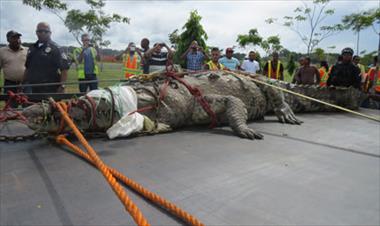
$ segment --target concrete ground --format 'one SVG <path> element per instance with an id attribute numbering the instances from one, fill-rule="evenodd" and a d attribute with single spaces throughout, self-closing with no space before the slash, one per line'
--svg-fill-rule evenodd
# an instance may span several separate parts
<path id="1" fill-rule="evenodd" d="M 110 141 L 103 139 L 92 139 L 90 142 L 106 163 L 153 191 L 170 200 L 198 218 L 207 225 L 380 225 L 380 123 L 341 113 L 319 113 L 298 115 L 304 122 L 303 126 L 284 125 L 277 122 L 274 117 L 268 117 L 262 122 L 254 122 L 249 125 L 265 135 L 264 140 L 245 140 L 232 135 L 230 129 L 226 127 L 211 130 L 204 128 L 189 128 L 179 131 L 165 134 Z M 0 225 L 133 225 L 134 223 L 99 172 L 94 168 L 68 151 L 44 139 L 31 141 L 12 143 L 0 142 Z M 135 194 L 126 190 L 140 208 L 152 225 L 178 225 L 182 223 Z M 361 110 L 367 114 L 380 115 L 380 111 L 370 110 Z"/>

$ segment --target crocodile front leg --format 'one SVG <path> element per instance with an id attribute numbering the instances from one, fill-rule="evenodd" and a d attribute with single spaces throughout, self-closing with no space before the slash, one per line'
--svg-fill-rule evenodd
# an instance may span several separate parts
<path id="1" fill-rule="evenodd" d="M 264 136 L 248 127 L 247 122 L 248 117 L 247 110 L 245 104 L 241 100 L 237 98 L 232 96 L 214 95 L 208 95 L 204 97 L 210 105 L 211 109 L 214 111 L 217 116 L 219 122 L 224 123 L 228 123 L 229 125 L 236 135 L 243 138 L 254 139 L 262 139 Z M 210 118 L 204 110 L 200 104 L 196 103 L 192 117 L 193 123 L 198 124 L 204 124 L 210 122 Z"/>

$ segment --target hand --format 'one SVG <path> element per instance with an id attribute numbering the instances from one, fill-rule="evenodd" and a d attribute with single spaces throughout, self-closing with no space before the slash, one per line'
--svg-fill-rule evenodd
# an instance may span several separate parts
<path id="1" fill-rule="evenodd" d="M 283 103 L 283 104 L 281 107 L 277 108 L 274 109 L 274 112 L 281 123 L 285 123 L 294 124 L 301 125 L 299 124 L 304 123 L 302 121 L 297 119 L 290 107 L 287 103 Z"/>

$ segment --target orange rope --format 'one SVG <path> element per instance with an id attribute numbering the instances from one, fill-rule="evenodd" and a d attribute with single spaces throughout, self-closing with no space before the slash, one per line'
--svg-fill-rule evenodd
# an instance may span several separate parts
<path id="1" fill-rule="evenodd" d="M 67 124 L 71 128 L 78 139 L 85 148 L 94 165 L 99 169 L 111 187 L 132 217 L 137 225 L 142 226 L 148 226 L 150 225 L 139 209 L 133 202 L 126 193 L 120 184 L 116 180 L 106 165 L 102 161 L 96 153 L 94 149 L 92 148 L 84 137 L 74 123 L 70 118 L 65 110 L 63 110 L 67 107 L 64 107 L 66 104 L 62 102 L 61 103 L 57 103 L 51 98 L 52 103 L 57 107 L 61 114 L 63 119 Z"/>
<path id="2" fill-rule="evenodd" d="M 168 201 L 156 194 L 148 190 L 141 185 L 129 178 L 125 176 L 114 168 L 108 167 L 108 169 L 113 175 L 113 176 L 121 181 L 126 185 L 141 195 L 145 198 L 157 204 L 161 207 L 167 210 L 174 215 L 190 225 L 197 226 L 203 226 L 203 224 L 196 218 L 169 201 Z M 57 143 L 66 145 L 69 148 L 76 154 L 80 156 L 88 161 L 93 164 L 94 164 L 89 155 L 86 153 L 79 147 L 73 144 L 63 135 L 60 135 L 55 138 Z"/>

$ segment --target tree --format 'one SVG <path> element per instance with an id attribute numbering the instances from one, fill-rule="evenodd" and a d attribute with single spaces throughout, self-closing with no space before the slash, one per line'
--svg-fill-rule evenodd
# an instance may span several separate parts
<path id="1" fill-rule="evenodd" d="M 88 33 L 92 37 L 92 41 L 101 46 L 106 46 L 110 44 L 110 42 L 106 40 L 103 40 L 103 36 L 106 31 L 110 28 L 110 24 L 114 22 L 123 23 L 129 23 L 130 19 L 128 17 L 124 17 L 117 14 L 108 15 L 102 10 L 106 3 L 102 0 L 85 0 L 86 4 L 88 5 L 90 9 L 86 11 L 82 11 L 77 9 L 69 9 L 68 5 L 61 0 L 23 0 L 23 4 L 28 5 L 38 10 L 46 9 L 59 17 L 79 44 L 81 44 L 80 39 L 80 35 L 84 33 Z M 66 16 L 62 16 L 63 13 L 66 13 Z"/>
<path id="2" fill-rule="evenodd" d="M 358 56 L 360 52 L 359 50 L 360 32 L 360 31 L 372 25 L 373 21 L 370 15 L 371 15 L 371 11 L 362 11 L 364 12 L 355 13 L 348 15 L 344 16 L 341 22 L 345 25 L 345 29 L 350 29 L 354 31 L 357 35 L 357 43 L 356 50 Z"/>
<path id="3" fill-rule="evenodd" d="M 316 55 L 318 60 L 320 61 L 325 59 L 325 51 L 321 48 L 315 48 L 314 50 L 314 54 Z"/>
<path id="4" fill-rule="evenodd" d="M 284 48 L 283 47 L 280 43 L 280 39 L 278 35 L 276 36 L 270 36 L 266 39 L 260 36 L 259 31 L 255 28 L 250 30 L 249 30 L 248 34 L 239 34 L 237 40 L 236 40 L 239 45 L 244 48 L 249 45 L 261 47 L 266 53 L 268 56 L 271 52 L 275 51 L 279 51 Z"/>
<path id="5" fill-rule="evenodd" d="M 207 34 L 204 29 L 200 22 L 202 18 L 196 10 L 190 12 L 190 17 L 182 28 L 183 32 L 178 35 L 178 29 L 174 30 L 170 35 L 169 33 L 169 38 L 172 43 L 177 46 L 177 49 L 174 58 L 175 61 L 180 63 L 183 67 L 185 62 L 180 58 L 183 53 L 187 50 L 193 40 L 197 41 L 199 46 L 206 50 L 206 41 L 208 38 Z"/>
<path id="6" fill-rule="evenodd" d="M 280 45 L 280 40 L 279 36 L 271 36 L 264 40 L 262 41 L 261 45 L 262 49 L 266 52 L 267 55 L 270 55 L 270 53 L 275 51 L 278 52 L 283 48 L 281 44 Z"/>
<path id="7" fill-rule="evenodd" d="M 312 0 L 312 7 L 306 1 L 302 1 L 302 5 L 294 10 L 295 15 L 289 16 L 285 16 L 279 24 L 288 28 L 296 33 L 300 38 L 304 44 L 307 48 L 307 54 L 309 55 L 313 50 L 316 47 L 325 39 L 335 34 L 343 29 L 343 25 L 339 24 L 333 25 L 323 25 L 324 20 L 335 13 L 334 9 L 327 9 L 328 3 L 329 5 L 329 0 Z M 276 18 L 269 18 L 265 21 L 269 24 L 277 23 L 278 19 Z M 301 29 L 306 27 L 310 28 L 308 32 L 304 32 Z"/>
<path id="8" fill-rule="evenodd" d="M 249 31 L 247 35 L 241 35 L 243 34 L 238 35 L 237 41 L 240 46 L 244 48 L 245 47 L 248 45 L 259 46 L 261 45 L 263 39 L 259 34 L 257 29 L 256 28 L 249 30 Z"/>

